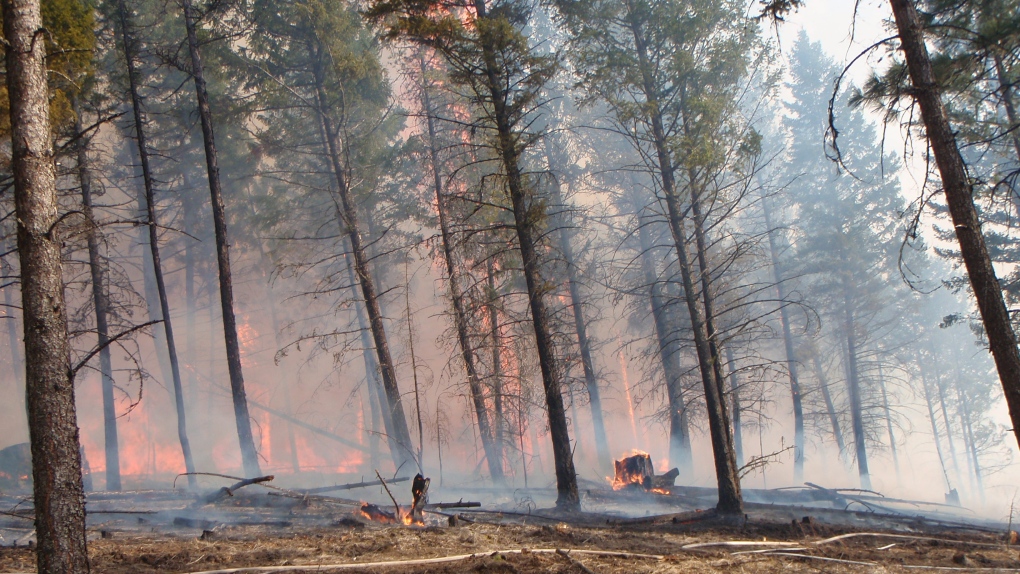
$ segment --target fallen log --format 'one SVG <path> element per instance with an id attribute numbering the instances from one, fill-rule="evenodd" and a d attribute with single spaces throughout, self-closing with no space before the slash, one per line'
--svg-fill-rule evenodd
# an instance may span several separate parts
<path id="1" fill-rule="evenodd" d="M 434 510 L 438 510 L 460 508 L 476 508 L 481 507 L 481 503 L 472 501 L 464 502 L 466 501 L 460 501 L 456 502 L 449 502 L 431 503 L 424 506 L 425 509 Z"/>

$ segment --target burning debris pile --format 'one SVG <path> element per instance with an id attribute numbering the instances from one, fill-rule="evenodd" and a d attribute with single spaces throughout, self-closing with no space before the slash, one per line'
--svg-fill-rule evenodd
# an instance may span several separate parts
<path id="1" fill-rule="evenodd" d="M 679 468 L 674 468 L 662 475 L 655 476 L 650 454 L 636 450 L 621 460 L 614 461 L 615 469 L 615 476 L 611 483 L 614 490 L 636 489 L 663 494 L 671 494 L 671 490 L 679 473 Z"/>

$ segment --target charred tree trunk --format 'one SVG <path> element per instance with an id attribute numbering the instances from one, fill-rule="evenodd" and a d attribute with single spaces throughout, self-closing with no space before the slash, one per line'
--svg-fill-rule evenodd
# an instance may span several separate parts
<path id="1" fill-rule="evenodd" d="M 1014 435 L 1020 445 L 1020 352 L 1017 347 L 1017 340 L 996 274 L 981 231 L 980 221 L 974 203 L 972 186 L 941 99 L 940 91 L 923 37 L 923 26 L 912 0 L 890 0 L 899 34 L 902 49 L 913 87 L 911 94 L 919 105 L 927 136 L 935 157 L 946 199 L 970 282 L 982 317 L 990 348 L 996 364 L 1013 425 Z"/>
<path id="2" fill-rule="evenodd" d="M 561 213 L 556 219 L 558 230 L 560 249 L 564 258 L 567 275 L 567 282 L 574 322 L 590 406 L 598 461 L 601 469 L 607 471 L 613 468 L 612 456 L 609 449 L 598 382 L 594 365 L 580 291 L 574 252 L 571 244 L 572 234 L 566 217 Z M 552 203 L 555 209 L 565 212 L 567 208 L 563 201 L 558 179 L 552 183 Z M 553 159 L 554 154 L 550 148 L 550 134 L 542 141 L 548 167 L 552 173 L 562 163 Z"/>
<path id="3" fill-rule="evenodd" d="M 227 224 L 219 174 L 218 159 L 211 111 L 196 28 L 196 18 L 191 0 L 182 0 L 183 9 L 199 114 L 202 128 L 215 234 L 224 338 L 234 411 L 244 473 L 249 478 L 260 476 L 261 472 L 252 433 L 243 376 L 234 305 Z"/>
<path id="4" fill-rule="evenodd" d="M 686 302 L 690 316 L 696 352 L 703 383 L 719 493 L 718 512 L 725 514 L 743 514 L 743 505 L 731 431 L 710 343 L 710 334 L 706 326 L 704 309 L 696 293 L 687 251 L 688 238 L 684 223 L 684 216 L 676 190 L 673 162 L 667 145 L 661 114 L 649 72 L 646 40 L 638 22 L 633 20 L 631 27 L 644 80 L 643 92 L 651 111 L 652 135 L 656 153 L 664 198 L 668 211 L 667 218 L 675 245 Z"/>
<path id="5" fill-rule="evenodd" d="M 10 107 L 12 169 L 16 215 L 18 253 L 20 261 L 26 371 L 26 390 L 32 458 L 38 573 L 43 574 L 84 574 L 90 571 L 86 546 L 84 490 L 68 336 L 61 261 L 61 244 L 54 163 L 49 116 L 49 96 L 45 65 L 45 44 L 39 36 L 44 31 L 38 0 L 3 0 L 2 7 L 7 87 Z"/>
<path id="6" fill-rule="evenodd" d="M 178 436 L 182 451 L 190 488 L 197 487 L 195 469 L 186 428 L 186 417 L 184 399 L 172 322 L 164 279 L 158 241 L 158 224 L 155 208 L 154 188 L 142 115 L 142 104 L 138 90 L 138 72 L 135 66 L 136 50 L 135 42 L 130 32 L 129 18 L 124 0 L 120 0 L 117 5 L 118 18 L 121 29 L 121 36 L 127 70 L 128 84 L 132 107 L 134 128 L 145 189 L 146 220 L 153 272 L 158 294 L 162 324 L 170 363 L 174 398 L 176 407 Z"/>
<path id="7" fill-rule="evenodd" d="M 778 296 L 781 326 L 783 331 L 784 346 L 789 377 L 795 429 L 794 454 L 794 485 L 803 483 L 804 459 L 804 421 L 801 390 L 798 373 L 798 367 L 788 313 L 785 286 L 785 279 L 778 253 L 775 231 L 772 225 L 767 199 L 763 192 L 762 197 L 763 212 L 767 232 L 774 279 L 776 285 Z M 834 425 L 834 429 L 838 430 L 838 425 Z"/>
<path id="8" fill-rule="evenodd" d="M 447 209 L 438 151 L 438 145 L 435 124 L 435 115 L 428 86 L 422 85 L 422 103 L 426 117 L 430 161 L 432 165 L 432 182 L 435 194 L 444 260 L 448 279 L 448 289 L 454 313 L 454 323 L 468 381 L 469 391 L 483 448 L 485 452 L 492 481 L 496 484 L 504 484 L 502 441 L 502 436 L 498 440 L 494 435 L 487 410 L 482 383 L 477 370 L 475 351 L 471 343 L 468 327 L 468 320 L 463 301 L 463 294 L 456 268 L 453 239 L 447 217 Z M 420 67 L 424 83 L 426 70 L 424 58 L 419 57 Z"/>
<path id="9" fill-rule="evenodd" d="M 368 265 L 369 261 L 363 245 L 358 222 L 357 210 L 350 192 L 348 181 L 348 173 L 341 155 L 341 144 L 336 125 L 326 108 L 325 75 L 322 48 L 310 39 L 306 47 L 313 67 L 316 111 L 325 137 L 326 151 L 337 189 L 340 215 L 354 260 L 354 270 L 360 285 L 378 360 L 378 364 L 387 401 L 391 428 L 387 431 L 391 438 L 391 454 L 398 470 L 408 463 L 417 466 L 397 380 L 395 368 L 389 346 L 377 293 Z"/>
<path id="10" fill-rule="evenodd" d="M 495 150 L 505 171 L 506 181 L 513 209 L 515 225 L 530 302 L 530 307 L 548 414 L 557 482 L 557 507 L 569 511 L 580 510 L 580 505 L 576 476 L 562 394 L 562 374 L 556 360 L 549 315 L 546 305 L 546 289 L 539 271 L 538 237 L 537 222 L 544 214 L 543 204 L 535 199 L 533 193 L 527 187 L 520 165 L 520 143 L 514 131 L 504 85 L 506 81 L 498 66 L 498 48 L 490 37 L 480 44 L 484 63 L 488 94 L 491 100 L 496 131 Z M 477 19 L 488 18 L 486 0 L 473 0 Z"/>
<path id="11" fill-rule="evenodd" d="M 110 306 L 105 264 L 101 259 L 99 240 L 93 211 L 90 163 L 88 156 L 88 143 L 90 139 L 83 131 L 81 117 L 83 112 L 77 97 L 71 99 L 75 117 L 75 132 L 79 139 L 77 145 L 77 168 L 82 198 L 82 212 L 90 229 L 87 234 L 87 247 L 98 338 L 104 428 L 105 464 L 105 486 L 107 491 L 121 491 L 121 484 L 116 409 L 114 394 L 114 383 L 109 342 L 108 318 Z"/>

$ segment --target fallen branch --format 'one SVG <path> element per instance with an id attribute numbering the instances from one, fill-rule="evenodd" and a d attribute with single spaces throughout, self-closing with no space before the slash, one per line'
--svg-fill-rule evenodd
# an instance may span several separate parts
<path id="1" fill-rule="evenodd" d="M 681 549 L 686 551 L 697 550 L 716 547 L 794 547 L 804 544 L 800 542 L 764 541 L 753 541 L 741 540 L 739 541 L 724 541 L 697 543 L 688 544 L 681 547 Z"/>
<path id="2" fill-rule="evenodd" d="M 306 570 L 325 571 L 354 570 L 373 568 L 381 568 L 397 566 L 412 566 L 447 563 L 489 556 L 520 554 L 556 554 L 565 549 L 510 549 L 472 554 L 466 554 L 424 559 L 396 560 L 379 562 L 332 564 L 314 564 L 258 567 L 244 567 L 216 570 L 192 572 L 188 574 L 234 574 L 244 572 L 289 572 Z M 663 561 L 666 557 L 662 555 L 657 555 L 610 551 L 567 549 L 566 552 L 578 555 L 631 559 L 641 559 Z"/>
<path id="3" fill-rule="evenodd" d="M 400 506 L 392 494 L 385 481 L 381 476 L 378 470 L 375 470 L 376 474 L 380 482 L 392 501 L 395 507 L 396 515 L 396 519 L 399 521 L 403 519 L 403 514 Z"/>
<path id="4" fill-rule="evenodd" d="M 229 487 L 224 487 L 217 491 L 208 495 L 198 503 L 201 505 L 214 503 L 225 498 L 233 496 L 233 492 L 245 486 L 271 481 L 275 478 L 272 474 L 265 476 L 241 480 Z"/>
<path id="5" fill-rule="evenodd" d="M 374 486 L 382 483 L 378 480 L 374 481 L 369 481 L 353 483 L 308 489 L 296 489 L 295 492 L 306 494 L 319 494 L 342 490 L 347 490 L 365 487 Z M 389 480 L 390 484 L 410 480 L 410 477 L 396 477 Z"/>
<path id="6" fill-rule="evenodd" d="M 875 562 L 856 561 L 803 554 L 797 553 L 776 551 L 774 552 L 762 555 L 769 556 L 776 556 L 802 558 L 843 564 L 860 565 L 875 566 L 879 564 Z"/>
<path id="7" fill-rule="evenodd" d="M 947 544 L 965 545 L 992 548 L 1001 548 L 1002 544 L 997 544 L 965 541 L 921 536 L 870 532 L 859 532 L 857 533 L 850 533 L 832 537 L 819 541 L 813 542 L 814 545 L 822 545 L 847 539 L 857 537 L 879 537 L 895 539 L 945 543 Z"/>
<path id="8" fill-rule="evenodd" d="M 571 564 L 577 567 L 581 570 L 586 574 L 597 574 L 589 568 L 579 561 L 570 556 L 569 551 L 561 549 L 557 549 L 556 553 L 561 556 L 568 560 Z"/>
<path id="9" fill-rule="evenodd" d="M 432 503 L 424 505 L 424 509 L 431 510 L 438 510 L 460 508 L 476 508 L 481 507 L 481 502 L 471 502 L 457 501 L 459 502 L 439 503 Z"/>

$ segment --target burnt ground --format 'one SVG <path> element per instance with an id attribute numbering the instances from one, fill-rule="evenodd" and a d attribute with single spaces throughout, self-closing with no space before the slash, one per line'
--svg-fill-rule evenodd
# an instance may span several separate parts
<path id="1" fill-rule="evenodd" d="M 693 512 L 677 497 L 651 499 L 614 493 L 586 493 L 585 506 L 599 511 L 569 517 L 518 505 L 516 510 L 446 509 L 426 513 L 426 526 L 381 525 L 361 517 L 357 501 L 335 498 L 282 496 L 278 493 L 236 494 L 211 503 L 196 503 L 193 496 L 176 491 L 94 496 L 89 500 L 89 548 L 94 572 L 117 574 L 167 572 L 188 573 L 281 571 L 298 572 L 332 571 L 327 566 L 348 565 L 343 571 L 428 573 L 481 572 L 619 573 L 642 572 L 819 572 L 1020 571 L 1020 547 L 1006 537 L 1006 527 L 914 515 L 842 508 L 749 503 L 747 518 L 734 522 L 719 521 L 711 512 Z M 35 572 L 30 519 L 4 514 L 0 516 L 0 532 L 7 546 L 0 547 L 0 572 Z M 367 563 L 409 561 L 465 555 L 470 556 L 445 563 L 358 566 Z M 621 499 L 631 518 L 604 510 Z"/>

